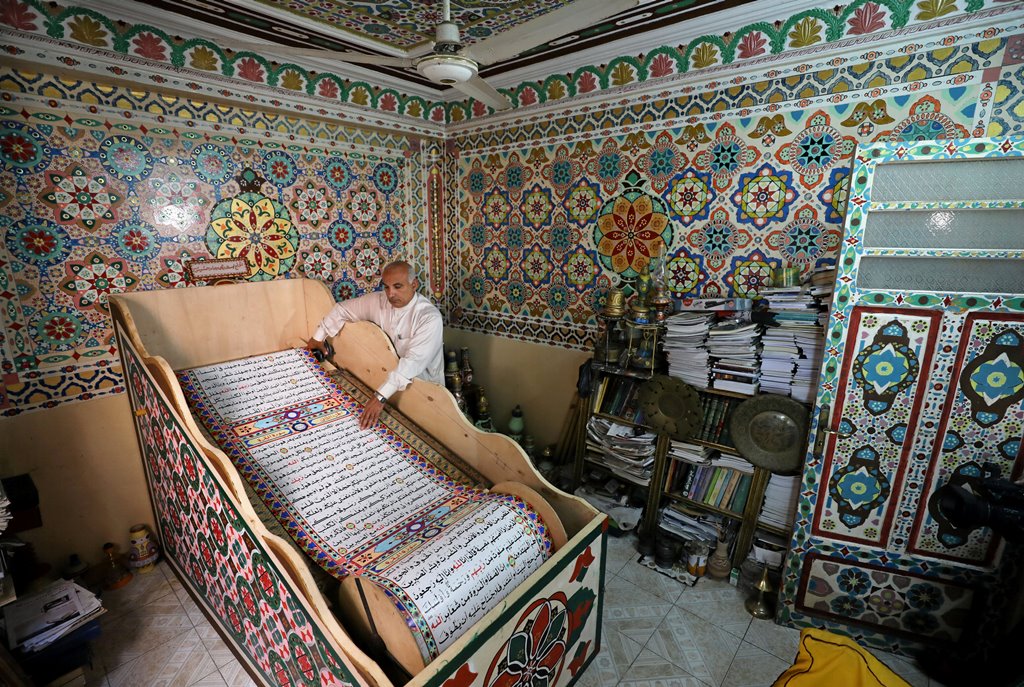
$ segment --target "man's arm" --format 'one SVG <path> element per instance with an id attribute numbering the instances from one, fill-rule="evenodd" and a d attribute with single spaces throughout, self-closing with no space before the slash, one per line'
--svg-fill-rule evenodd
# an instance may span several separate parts
<path id="1" fill-rule="evenodd" d="M 354 322 L 367 320 L 377 322 L 375 315 L 379 310 L 380 293 L 376 292 L 371 292 L 355 298 L 336 303 L 321 321 L 314 332 L 313 336 L 307 343 L 307 347 L 311 350 L 319 350 L 326 353 L 326 349 L 323 343 L 327 338 L 336 336 L 347 322 Z"/>

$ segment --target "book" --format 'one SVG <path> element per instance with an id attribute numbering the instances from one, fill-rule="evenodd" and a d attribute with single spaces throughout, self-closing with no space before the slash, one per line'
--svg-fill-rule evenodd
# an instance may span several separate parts
<path id="1" fill-rule="evenodd" d="M 703 502 L 709 505 L 713 505 L 718 495 L 721 486 L 723 474 L 722 469 L 717 467 L 713 469 L 713 476 L 708 489 L 703 499 Z"/>
<path id="2" fill-rule="evenodd" d="M 725 489 L 723 490 L 721 498 L 716 505 L 724 509 L 727 509 L 733 495 L 734 494 L 741 476 L 740 472 L 736 470 L 730 469 L 729 479 Z"/>
<path id="3" fill-rule="evenodd" d="M 742 513 L 745 507 L 747 498 L 752 481 L 753 476 L 749 474 L 742 474 L 740 479 L 729 505 L 729 510 L 738 513 Z"/>

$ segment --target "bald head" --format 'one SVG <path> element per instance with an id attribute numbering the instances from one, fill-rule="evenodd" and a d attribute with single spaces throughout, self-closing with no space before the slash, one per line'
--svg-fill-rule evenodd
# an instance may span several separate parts
<path id="1" fill-rule="evenodd" d="M 386 295 L 391 305 L 396 308 L 401 308 L 408 304 L 415 294 L 418 284 L 410 264 L 404 261 L 395 261 L 386 265 L 382 271 L 382 283 Z"/>

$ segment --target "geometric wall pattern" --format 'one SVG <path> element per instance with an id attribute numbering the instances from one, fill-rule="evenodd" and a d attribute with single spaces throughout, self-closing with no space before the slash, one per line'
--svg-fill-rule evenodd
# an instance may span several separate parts
<path id="1" fill-rule="evenodd" d="M 88 105 L 45 97 L 58 89 L 91 101 L 81 84 L 16 73 L 8 74 L 4 86 L 21 90 L 0 107 L 0 228 L 4 248 L 0 254 L 0 305 L 4 320 L 2 355 L 6 413 L 51 405 L 62 400 L 121 390 L 107 302 L 109 293 L 196 285 L 186 267 L 193 261 L 234 258 L 244 261 L 250 280 L 309 277 L 324 281 L 338 299 L 375 288 L 380 266 L 400 255 L 422 263 L 425 242 L 422 157 L 419 142 L 396 136 L 355 132 L 318 122 L 305 123 L 306 137 L 261 130 L 261 116 L 195 105 L 205 119 L 186 120 L 161 113 L 170 103 L 153 93 L 145 98 L 121 88 L 101 88 L 112 104 L 123 98 L 142 100 L 130 119 L 115 106 Z"/>
<path id="2" fill-rule="evenodd" d="M 563 96 L 524 101 L 498 125 L 469 117 L 452 124 L 445 142 L 386 130 L 386 119 L 367 117 L 368 128 L 346 127 L 318 116 L 222 104 L 158 91 L 166 79 L 152 75 L 153 92 L 18 71 L 0 74 L 0 125 L 8 147 L 0 146 L 3 330 L 1 410 L 8 414 L 123 390 L 104 311 L 106 292 L 187 285 L 186 261 L 245 254 L 253 279 L 311 276 L 325 280 L 337 296 L 365 291 L 380 262 L 402 254 L 420 267 L 451 326 L 566 347 L 587 348 L 595 327 L 593 313 L 608 286 L 629 285 L 653 250 L 665 258 L 668 282 L 675 295 L 757 294 L 773 264 L 788 263 L 807 269 L 836 257 L 853 150 L 865 141 L 955 137 L 1023 127 L 1020 24 L 997 7 L 946 5 L 933 17 L 925 7 L 864 3 L 835 18 L 812 14 L 782 21 L 763 51 L 754 32 L 737 26 L 736 42 L 717 52 L 683 47 L 674 72 L 652 52 L 632 75 L 596 64 L 598 89 L 571 89 Z M 205 59 L 198 43 L 185 47 L 143 27 L 125 28 L 88 12 L 28 2 L 3 21 L 44 41 L 47 30 L 73 43 L 91 35 L 97 49 L 135 55 L 129 70 L 168 59 Z M 278 233 L 240 240 L 246 211 L 275 220 Z M 603 107 L 576 105 L 573 97 L 608 91 Z M 822 50 L 823 44 L 849 32 L 850 40 L 837 50 Z M 739 60 L 747 67 L 740 77 L 722 68 Z M 538 116 L 530 108 L 546 102 L 549 110 Z M 381 111 L 400 116 L 390 101 Z M 362 106 L 380 106 L 375 93 Z"/>

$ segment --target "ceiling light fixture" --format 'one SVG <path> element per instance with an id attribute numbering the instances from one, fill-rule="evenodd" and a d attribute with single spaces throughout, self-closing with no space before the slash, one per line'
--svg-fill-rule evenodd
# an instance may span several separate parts
<path id="1" fill-rule="evenodd" d="M 448 55 L 432 54 L 424 57 L 417 61 L 415 66 L 417 71 L 426 78 L 433 82 L 444 85 L 451 85 L 463 83 L 471 79 L 477 75 L 478 68 L 477 63 L 470 59 L 457 55 Z"/>

